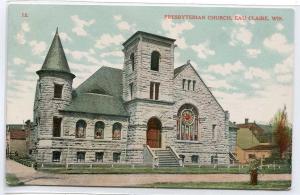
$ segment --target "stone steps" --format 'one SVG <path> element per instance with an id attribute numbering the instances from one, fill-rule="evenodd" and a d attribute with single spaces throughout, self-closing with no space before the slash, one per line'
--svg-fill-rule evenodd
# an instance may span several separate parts
<path id="1" fill-rule="evenodd" d="M 178 161 L 171 151 L 167 149 L 163 150 L 165 149 L 161 149 L 157 150 L 154 150 L 155 153 L 158 158 L 159 167 L 179 167 L 180 165 Z"/>

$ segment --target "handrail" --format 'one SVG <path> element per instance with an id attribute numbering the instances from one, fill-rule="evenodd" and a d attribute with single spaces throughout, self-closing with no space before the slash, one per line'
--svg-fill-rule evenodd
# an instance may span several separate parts
<path id="1" fill-rule="evenodd" d="M 148 145 L 146 145 L 147 150 L 149 151 L 151 155 L 154 159 L 158 158 Z"/>
<path id="2" fill-rule="evenodd" d="M 183 162 L 181 157 L 176 153 L 175 149 L 171 146 L 167 146 L 167 148 L 169 148 L 171 152 L 175 157 L 178 161 L 181 167 L 182 165 L 183 167 Z"/>
<path id="3" fill-rule="evenodd" d="M 153 167 L 158 167 L 158 158 L 148 145 L 144 144 L 144 147 L 151 156 L 152 158 L 152 167 L 155 168 Z"/>

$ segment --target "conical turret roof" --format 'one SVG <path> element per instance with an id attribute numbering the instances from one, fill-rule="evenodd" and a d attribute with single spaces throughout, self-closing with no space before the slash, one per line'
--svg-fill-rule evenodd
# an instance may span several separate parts
<path id="1" fill-rule="evenodd" d="M 69 73 L 73 74 L 70 71 L 66 57 L 61 42 L 58 32 L 58 29 L 56 29 L 56 32 L 51 44 L 50 48 L 48 52 L 42 67 L 41 70 L 44 71 L 52 71 Z"/>

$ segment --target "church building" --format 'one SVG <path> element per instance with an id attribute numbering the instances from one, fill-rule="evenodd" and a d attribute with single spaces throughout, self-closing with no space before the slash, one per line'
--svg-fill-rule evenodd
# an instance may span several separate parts
<path id="1" fill-rule="evenodd" d="M 139 31 L 123 42 L 124 61 L 123 70 L 99 65 L 99 69 L 75 89 L 71 86 L 75 76 L 70 69 L 57 31 L 41 69 L 37 71 L 39 78 L 37 82 L 34 106 L 33 150 L 32 156 L 38 163 L 59 164 L 109 164 L 116 163 L 149 165 L 155 167 L 182 166 L 192 164 L 202 165 L 219 164 L 230 164 L 229 119 L 229 113 L 223 109 L 189 61 L 185 64 L 174 69 L 174 59 L 175 39 Z"/>

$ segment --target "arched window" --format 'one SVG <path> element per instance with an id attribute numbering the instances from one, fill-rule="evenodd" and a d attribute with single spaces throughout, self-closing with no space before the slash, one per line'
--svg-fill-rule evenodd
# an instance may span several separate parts
<path id="1" fill-rule="evenodd" d="M 104 122 L 100 121 L 99 121 L 95 123 L 95 139 L 104 139 L 104 130 L 105 126 Z"/>
<path id="2" fill-rule="evenodd" d="M 160 57 L 160 53 L 156 51 L 153 51 L 151 55 L 151 70 L 158 71 L 159 71 L 159 65 Z"/>
<path id="3" fill-rule="evenodd" d="M 132 71 L 134 71 L 134 61 L 135 61 L 134 57 L 134 53 L 131 53 L 130 58 L 131 68 L 132 66 Z"/>
<path id="4" fill-rule="evenodd" d="M 121 138 L 121 134 L 122 124 L 117 122 L 118 123 L 114 123 L 113 125 L 112 132 L 112 139 L 115 140 L 120 140 Z"/>
<path id="5" fill-rule="evenodd" d="M 76 124 L 76 133 L 75 137 L 78 138 L 83 138 L 85 137 L 86 127 L 87 125 L 85 121 L 83 120 L 78 120 Z"/>
<path id="6" fill-rule="evenodd" d="M 185 105 L 181 106 L 178 112 L 177 117 L 177 139 L 180 140 L 198 140 L 198 112 L 196 108 L 193 105 L 189 104 L 183 104 Z"/>

